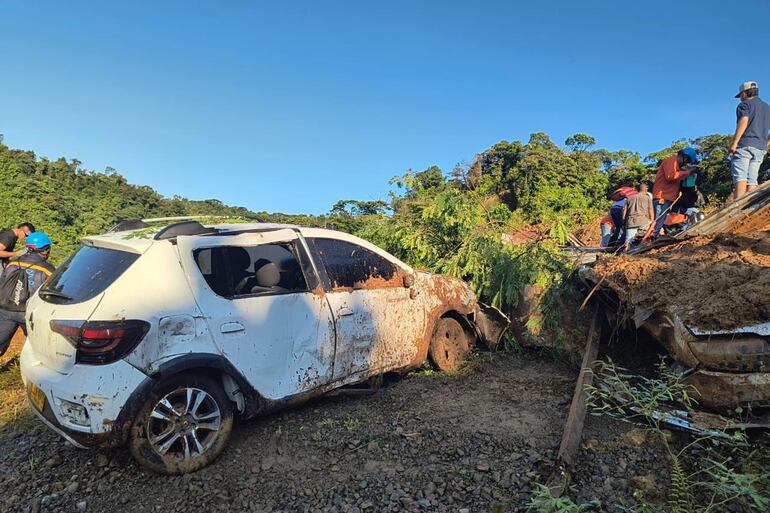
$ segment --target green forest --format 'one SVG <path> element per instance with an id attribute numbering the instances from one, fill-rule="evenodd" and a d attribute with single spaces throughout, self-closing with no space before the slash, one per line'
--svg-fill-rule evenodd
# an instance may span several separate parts
<path id="1" fill-rule="evenodd" d="M 569 234 L 591 225 L 609 206 L 608 194 L 619 186 L 653 180 L 660 159 L 689 144 L 698 151 L 706 178 L 702 191 L 713 208 L 725 199 L 732 185 L 726 154 L 730 136 L 712 135 L 677 142 L 645 157 L 631 150 L 610 151 L 596 147 L 596 140 L 587 134 L 575 134 L 559 146 L 544 133 L 534 133 L 527 141 L 502 141 L 478 153 L 470 165 L 447 171 L 434 166 L 418 172 L 410 171 L 391 179 L 387 201 L 340 200 L 323 216 L 255 212 L 243 207 L 229 206 L 216 199 L 195 200 L 179 197 L 165 198 L 147 185 L 133 185 L 111 168 L 102 173 L 84 169 L 77 159 L 48 160 L 30 151 L 9 148 L 0 141 L 0 191 L 3 207 L 0 211 L 0 228 L 29 220 L 52 237 L 56 245 L 53 261 L 60 262 L 70 254 L 83 236 L 104 232 L 121 219 L 193 215 L 230 216 L 262 221 L 329 227 L 352 233 L 372 241 L 417 268 L 453 275 L 467 280 L 482 299 L 511 313 L 516 308 L 523 284 L 537 285 L 543 294 L 542 314 L 529 322 L 559 324 L 557 302 L 572 271 L 572 263 L 558 250 Z M 766 161 L 761 174 L 766 176 L 769 165 Z"/>

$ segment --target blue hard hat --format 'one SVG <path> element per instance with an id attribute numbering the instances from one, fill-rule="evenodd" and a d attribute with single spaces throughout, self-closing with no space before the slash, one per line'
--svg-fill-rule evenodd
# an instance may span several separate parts
<path id="1" fill-rule="evenodd" d="M 34 232 L 27 236 L 25 244 L 28 248 L 35 249 L 42 249 L 51 246 L 52 242 L 48 236 L 43 232 Z"/>
<path id="2" fill-rule="evenodd" d="M 683 149 L 682 148 L 681 152 L 690 159 L 691 163 L 696 164 L 698 163 L 698 159 L 696 151 L 691 147 L 687 147 Z"/>

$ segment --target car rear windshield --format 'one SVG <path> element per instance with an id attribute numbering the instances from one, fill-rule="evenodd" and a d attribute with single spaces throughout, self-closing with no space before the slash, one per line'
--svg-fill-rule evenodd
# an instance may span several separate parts
<path id="1" fill-rule="evenodd" d="M 57 269 L 46 283 L 40 288 L 40 295 L 42 299 L 50 303 L 61 304 L 72 304 L 87 301 L 102 292 L 120 276 L 141 255 L 128 252 L 90 246 L 81 246 L 68 260 Z"/>

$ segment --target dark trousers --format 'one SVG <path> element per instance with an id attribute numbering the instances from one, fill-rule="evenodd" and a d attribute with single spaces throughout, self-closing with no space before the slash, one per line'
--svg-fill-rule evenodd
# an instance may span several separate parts
<path id="1" fill-rule="evenodd" d="M 0 357 L 6 352 L 17 329 L 20 327 L 25 335 L 27 334 L 25 319 L 25 313 L 0 309 Z"/>
<path id="2" fill-rule="evenodd" d="M 615 226 L 615 230 L 610 238 L 609 245 L 613 245 L 619 242 L 623 242 L 625 239 L 625 232 L 624 228 L 625 223 L 623 217 L 623 207 L 622 206 L 618 207 L 612 207 L 609 212 Z"/>

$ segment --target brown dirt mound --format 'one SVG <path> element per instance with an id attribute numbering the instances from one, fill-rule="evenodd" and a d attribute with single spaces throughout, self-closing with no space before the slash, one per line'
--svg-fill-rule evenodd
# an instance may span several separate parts
<path id="1" fill-rule="evenodd" d="M 622 294 L 624 300 L 637 307 L 664 308 L 677 314 L 689 325 L 711 330 L 725 330 L 770 321 L 770 230 L 739 235 L 718 235 L 714 237 L 699 237 L 637 255 L 626 255 L 601 261 L 595 265 L 595 271 Z"/>
<path id="2" fill-rule="evenodd" d="M 508 234 L 503 234 L 502 237 L 503 242 L 514 245 L 521 244 L 525 244 L 541 238 L 543 235 L 542 231 L 537 226 L 531 225 L 527 225 Z"/>
<path id="3" fill-rule="evenodd" d="M 581 241 L 588 246 L 599 246 L 601 241 L 601 218 L 596 218 L 595 220 L 583 226 L 575 232 L 575 236 Z"/>

